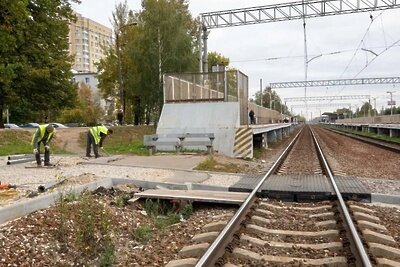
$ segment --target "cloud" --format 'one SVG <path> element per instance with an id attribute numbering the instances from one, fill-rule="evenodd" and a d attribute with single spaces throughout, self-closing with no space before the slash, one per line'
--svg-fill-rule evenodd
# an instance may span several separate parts
<path id="1" fill-rule="evenodd" d="M 309 61 L 308 79 L 327 79 L 352 78 L 374 58 L 373 52 L 359 51 L 353 56 L 357 47 L 368 49 L 378 54 L 385 50 L 390 45 L 399 40 L 400 32 L 399 21 L 400 9 L 393 9 L 384 11 L 313 18 L 306 21 L 308 59 L 321 54 L 325 55 Z M 209 51 L 215 51 L 230 58 L 233 66 L 239 69 L 249 77 L 249 97 L 259 90 L 259 80 L 263 79 L 265 85 L 270 82 L 303 80 L 305 75 L 304 60 L 304 36 L 302 20 L 288 21 L 227 28 L 211 30 L 208 43 Z M 400 43 L 381 54 L 357 77 L 378 77 L 399 76 L 400 48 Z M 288 2 L 292 1 L 230 0 L 193 0 L 188 2 L 190 11 L 196 17 L 201 13 L 215 11 Z M 110 26 L 109 20 L 117 2 L 122 1 L 106 0 L 83 0 L 81 5 L 77 6 L 77 11 L 88 17 L 105 25 Z M 385 100 L 385 93 L 388 87 L 393 89 L 392 85 L 377 85 L 370 87 L 322 88 L 310 88 L 308 95 L 322 93 L 359 94 L 363 92 L 379 97 L 379 105 L 383 105 Z M 278 90 L 282 98 L 304 96 L 304 89 L 298 88 Z M 131 9 L 139 10 L 141 6 L 141 0 L 127 1 Z M 336 51 L 341 53 L 329 55 L 324 54 Z M 371 25 L 370 13 L 374 19 Z M 275 57 L 280 59 L 271 60 Z"/>

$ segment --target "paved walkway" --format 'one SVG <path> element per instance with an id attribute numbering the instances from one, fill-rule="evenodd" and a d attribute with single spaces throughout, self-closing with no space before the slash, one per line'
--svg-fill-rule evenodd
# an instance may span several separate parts
<path id="1" fill-rule="evenodd" d="M 193 170 L 196 166 L 207 158 L 207 156 L 193 155 L 159 155 L 155 156 L 121 156 L 111 157 L 111 161 L 107 157 L 96 159 L 103 162 L 108 160 L 110 164 L 121 165 L 126 165 L 138 167 L 143 167 L 160 168 L 180 170 Z M 116 160 L 112 160 L 114 158 Z"/>

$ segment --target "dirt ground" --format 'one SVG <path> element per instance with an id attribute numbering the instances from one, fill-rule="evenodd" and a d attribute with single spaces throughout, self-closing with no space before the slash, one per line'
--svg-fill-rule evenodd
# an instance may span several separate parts
<path id="1" fill-rule="evenodd" d="M 88 129 L 87 127 L 73 127 L 75 128 L 62 129 L 58 129 L 54 138 L 54 142 L 59 146 L 65 150 L 73 153 L 80 154 L 84 153 L 85 152 L 85 148 L 80 146 L 79 143 L 79 137 L 81 133 L 85 133 L 89 130 Z"/>

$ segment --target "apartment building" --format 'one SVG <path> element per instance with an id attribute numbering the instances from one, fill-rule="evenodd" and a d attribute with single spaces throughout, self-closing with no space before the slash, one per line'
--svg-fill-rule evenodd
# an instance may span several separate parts
<path id="1" fill-rule="evenodd" d="M 74 64 L 72 68 L 79 73 L 96 73 L 97 69 L 95 65 L 105 54 L 104 48 L 112 45 L 112 29 L 76 13 L 77 21 L 70 24 L 69 39 L 70 49 L 69 47 L 70 55 L 75 56 Z"/>

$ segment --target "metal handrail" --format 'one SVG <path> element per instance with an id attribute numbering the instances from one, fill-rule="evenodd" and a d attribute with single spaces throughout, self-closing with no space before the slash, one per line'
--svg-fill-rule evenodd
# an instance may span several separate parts
<path id="1" fill-rule="evenodd" d="M 269 176 L 271 176 L 297 140 L 299 136 L 303 130 L 301 130 L 295 137 L 275 162 L 273 165 L 256 186 L 246 199 L 239 209 L 234 215 L 225 227 L 220 233 L 205 253 L 196 264 L 196 267 L 200 267 L 205 266 L 205 267 L 214 266 L 218 258 L 223 255 L 225 248 L 227 244 L 233 236 L 236 230 L 239 228 L 241 220 L 247 213 L 249 208 L 254 201 L 257 193 L 260 188 Z"/>

